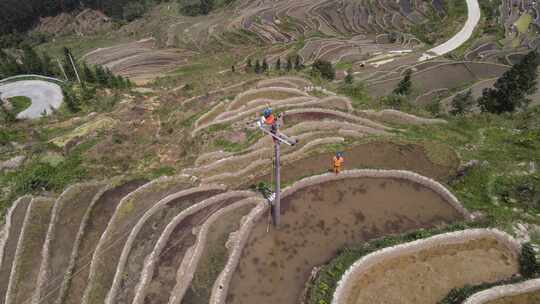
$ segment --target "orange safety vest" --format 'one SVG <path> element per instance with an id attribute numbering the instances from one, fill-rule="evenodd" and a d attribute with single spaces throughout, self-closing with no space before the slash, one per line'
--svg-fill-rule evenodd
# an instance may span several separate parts
<path id="1" fill-rule="evenodd" d="M 265 124 L 270 125 L 272 125 L 274 123 L 275 119 L 273 114 L 269 116 L 265 119 Z"/>
<path id="2" fill-rule="evenodd" d="M 333 161 L 335 167 L 341 167 L 341 165 L 342 165 L 344 161 L 342 157 L 337 158 L 339 157 L 334 156 Z"/>

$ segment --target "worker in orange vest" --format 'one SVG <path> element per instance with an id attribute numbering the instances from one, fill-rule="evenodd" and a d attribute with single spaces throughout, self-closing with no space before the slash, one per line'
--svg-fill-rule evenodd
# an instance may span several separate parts
<path id="1" fill-rule="evenodd" d="M 342 166 L 344 162 L 343 153 L 341 152 L 337 152 L 335 156 L 333 158 L 333 170 L 335 174 L 339 174 L 341 171 Z"/>

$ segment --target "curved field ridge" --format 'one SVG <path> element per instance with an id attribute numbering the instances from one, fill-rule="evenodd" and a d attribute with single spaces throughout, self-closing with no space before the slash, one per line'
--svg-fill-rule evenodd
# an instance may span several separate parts
<path id="1" fill-rule="evenodd" d="M 440 45 L 425 52 L 418 61 L 424 61 L 435 57 L 444 55 L 458 48 L 468 40 L 472 35 L 479 21 L 481 16 L 481 12 L 478 0 L 466 0 L 468 9 L 468 18 L 463 28 L 454 36 L 451 39 Z"/>
<path id="2" fill-rule="evenodd" d="M 134 298 L 132 302 L 134 304 L 140 304 L 144 303 L 146 293 L 155 271 L 156 265 L 170 237 L 176 228 L 185 218 L 207 207 L 218 204 L 227 200 L 236 199 L 242 199 L 246 198 L 254 201 L 257 198 L 250 198 L 253 194 L 253 192 L 247 191 L 233 191 L 217 195 L 188 208 L 183 211 L 170 221 L 158 240 L 150 254 L 145 258 L 143 270 L 142 270 L 138 284 L 137 284 Z M 184 266 L 185 262 L 181 262 Z"/>
<path id="3" fill-rule="evenodd" d="M 180 304 L 194 276 L 197 267 L 205 246 L 210 227 L 222 216 L 227 213 L 233 212 L 242 207 L 250 205 L 256 206 L 259 202 L 260 199 L 252 198 L 245 199 L 223 208 L 214 213 L 201 227 L 197 235 L 197 240 L 193 248 L 194 248 L 191 256 L 187 257 L 186 267 L 180 272 L 179 270 L 179 277 L 182 278 L 178 280 L 170 299 L 169 304 Z"/>
<path id="4" fill-rule="evenodd" d="M 536 292 L 540 292 L 540 279 L 533 279 L 521 283 L 499 286 L 494 287 L 477 293 L 471 296 L 462 303 L 465 304 L 487 304 L 492 301 L 495 301 L 507 297 L 513 297 Z"/>
<path id="5" fill-rule="evenodd" d="M 392 109 L 384 109 L 386 110 L 377 111 L 369 110 L 361 111 L 363 114 L 377 118 L 386 121 L 402 124 L 429 125 L 432 124 L 445 124 L 448 122 L 443 119 L 437 119 L 425 118 L 417 116 L 407 113 Z"/>
<path id="6" fill-rule="evenodd" d="M 304 188 L 329 182 L 347 179 L 364 178 L 389 178 L 407 180 L 421 185 L 433 191 L 440 196 L 454 209 L 466 219 L 473 219 L 473 217 L 462 205 L 454 195 L 450 192 L 441 184 L 434 180 L 409 171 L 395 170 L 360 169 L 356 170 L 345 171 L 338 175 L 330 173 L 309 177 L 297 182 L 283 191 L 283 199 Z M 216 281 L 213 290 L 210 302 L 212 304 L 222 304 L 226 303 L 227 295 L 234 272 L 239 264 L 243 249 L 247 243 L 251 232 L 257 222 L 268 209 L 267 205 L 263 204 L 254 209 L 247 217 L 246 221 L 236 236 L 232 245 L 232 252 L 224 269 Z"/>
<path id="7" fill-rule="evenodd" d="M 356 262 L 346 271 L 341 279 L 338 283 L 333 297 L 332 304 L 338 304 L 353 303 L 357 300 L 350 300 L 349 298 L 355 289 L 357 290 L 355 279 L 364 272 L 374 266 L 399 257 L 417 253 L 424 250 L 433 249 L 443 245 L 455 245 L 473 242 L 483 239 L 494 239 L 509 250 L 517 260 L 521 247 L 520 243 L 508 234 L 495 229 L 472 229 L 468 230 L 455 232 L 438 235 L 433 237 L 382 249 L 365 256 Z M 447 286 L 449 290 L 455 286 Z"/>
<path id="8" fill-rule="evenodd" d="M 8 238 L 10 238 L 10 232 L 12 225 L 12 218 L 14 213 L 19 207 L 19 205 L 27 205 L 29 202 L 30 196 L 23 196 L 16 200 L 13 204 L 8 210 L 6 217 L 6 221 L 2 228 L 0 232 L 0 268 L 1 270 L 4 260 L 5 248 Z"/>
<path id="9" fill-rule="evenodd" d="M 136 238 L 143 227 L 150 218 L 155 214 L 166 207 L 170 203 L 180 198 L 199 193 L 211 191 L 224 191 L 226 186 L 214 185 L 208 185 L 181 191 L 170 195 L 169 195 L 158 202 L 142 215 L 138 222 L 132 229 L 123 249 L 112 284 L 111 288 L 105 301 L 106 304 L 110 304 L 114 303 L 114 300 L 125 272 L 126 263 Z"/>
<path id="10" fill-rule="evenodd" d="M 120 258 L 122 249 L 128 235 L 127 235 L 136 224 L 139 216 L 141 216 L 158 201 L 171 194 L 185 187 L 184 183 L 188 183 L 189 175 L 179 175 L 172 177 L 162 177 L 145 184 L 122 199 L 116 208 L 113 215 L 101 237 L 92 256 L 87 285 L 81 303 L 86 304 L 96 301 L 96 298 L 104 298 L 99 300 L 104 301 L 107 295 L 108 287 L 114 278 L 115 271 L 106 264 L 112 264 L 116 265 Z"/>

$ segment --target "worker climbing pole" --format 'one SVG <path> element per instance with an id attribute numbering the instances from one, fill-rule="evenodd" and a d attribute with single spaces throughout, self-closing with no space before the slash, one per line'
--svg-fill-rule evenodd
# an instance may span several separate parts
<path id="1" fill-rule="evenodd" d="M 272 206 L 271 210 L 274 226 L 279 227 L 280 221 L 280 191 L 281 193 L 280 184 L 280 146 L 282 143 L 293 146 L 298 142 L 295 140 L 290 138 L 279 132 L 280 122 L 281 115 L 275 116 L 271 108 L 268 108 L 263 111 L 263 115 L 256 125 L 266 134 L 272 137 L 274 145 L 274 175 L 275 179 L 274 186 L 274 193 L 267 196 Z"/>

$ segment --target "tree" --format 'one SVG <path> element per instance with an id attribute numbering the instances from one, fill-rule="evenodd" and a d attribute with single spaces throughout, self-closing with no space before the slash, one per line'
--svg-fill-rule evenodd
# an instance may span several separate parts
<path id="1" fill-rule="evenodd" d="M 146 10 L 146 9 L 145 5 L 141 2 L 136 1 L 138 2 L 130 2 L 125 5 L 123 9 L 123 18 L 127 21 L 132 21 L 138 18 L 142 17 Z"/>
<path id="2" fill-rule="evenodd" d="M 346 73 L 346 76 L 344 80 L 346 84 L 352 84 L 354 80 L 353 72 L 352 69 L 349 68 Z"/>
<path id="3" fill-rule="evenodd" d="M 281 60 L 278 56 L 278 58 L 275 64 L 275 69 L 276 71 L 280 71 L 281 69 Z"/>
<path id="4" fill-rule="evenodd" d="M 262 68 L 259 60 L 256 60 L 255 66 L 254 70 L 255 68 L 255 73 L 258 74 L 260 74 L 262 72 Z"/>
<path id="5" fill-rule="evenodd" d="M 71 113 L 75 113 L 81 110 L 80 109 L 80 108 L 78 100 L 76 95 L 72 87 L 68 85 L 64 85 L 63 87 L 62 85 L 62 90 L 64 97 L 64 102 L 67 108 Z"/>
<path id="6" fill-rule="evenodd" d="M 412 70 L 408 68 L 405 72 L 404 78 L 399 82 L 396 88 L 393 92 L 393 94 L 397 95 L 406 96 L 410 94 L 411 93 L 412 85 L 411 77 L 412 75 Z"/>
<path id="7" fill-rule="evenodd" d="M 289 56 L 288 58 L 287 56 L 287 61 L 286 68 L 287 72 L 290 72 L 293 68 L 292 58 Z"/>
<path id="8" fill-rule="evenodd" d="M 42 62 L 40 57 L 37 53 L 32 47 L 28 45 L 24 45 L 23 48 L 23 54 L 21 58 L 21 62 L 23 63 L 23 72 L 27 74 L 42 74 L 43 72 Z"/>
<path id="9" fill-rule="evenodd" d="M 231 68 L 231 72 L 233 73 L 237 72 L 236 71 L 235 65 L 232 65 Z"/>
<path id="10" fill-rule="evenodd" d="M 312 68 L 312 72 L 316 71 L 319 72 L 322 77 L 328 80 L 334 80 L 335 78 L 335 70 L 331 63 L 327 61 L 318 59 L 313 64 Z"/>
<path id="11" fill-rule="evenodd" d="M 295 60 L 295 69 L 298 71 L 302 70 L 304 67 L 301 60 L 300 55 L 296 55 Z"/>
<path id="12" fill-rule="evenodd" d="M 210 13 L 214 6 L 214 0 L 200 0 L 200 13 L 204 15 L 206 15 Z"/>
<path id="13" fill-rule="evenodd" d="M 470 112 L 472 107 L 474 104 L 474 99 L 472 96 L 472 92 L 470 89 L 466 92 L 457 94 L 453 99 L 451 103 L 451 107 L 450 111 L 449 111 L 451 115 L 462 115 L 466 114 Z"/>
<path id="14" fill-rule="evenodd" d="M 251 58 L 248 58 L 247 61 L 246 68 L 246 72 L 251 72 L 252 70 L 252 62 Z"/>
<path id="15" fill-rule="evenodd" d="M 85 62 L 83 65 L 83 72 L 85 81 L 89 83 L 95 83 L 96 81 L 96 76 L 94 72 Z"/>
<path id="16" fill-rule="evenodd" d="M 478 101 L 479 106 L 483 112 L 488 112 L 498 114 L 506 112 L 512 112 L 519 108 L 523 108 L 527 107 L 530 101 L 527 97 L 537 91 L 536 81 L 537 77 L 537 69 L 540 63 L 540 59 L 536 50 L 533 50 L 523 57 L 521 61 L 513 66 L 510 70 L 506 71 L 496 82 L 493 88 L 488 88 L 484 89 L 482 96 Z"/>
<path id="17" fill-rule="evenodd" d="M 267 72 L 269 67 L 267 62 L 265 58 L 264 57 L 262 64 L 262 72 Z"/>

